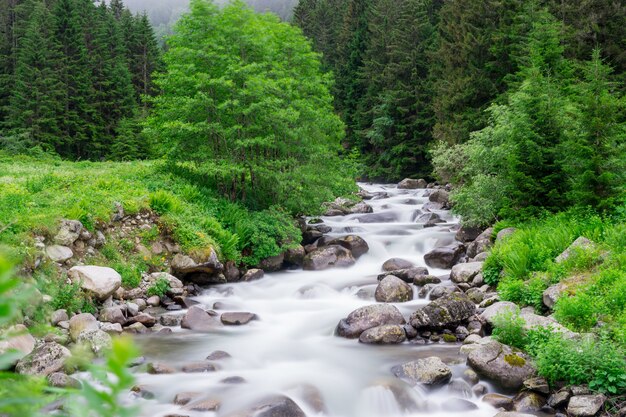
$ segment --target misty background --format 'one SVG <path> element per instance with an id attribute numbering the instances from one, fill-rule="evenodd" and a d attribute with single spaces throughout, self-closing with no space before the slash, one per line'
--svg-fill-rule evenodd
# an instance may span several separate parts
<path id="1" fill-rule="evenodd" d="M 179 18 L 187 9 L 189 0 L 125 0 L 124 3 L 133 13 L 142 13 L 145 11 L 154 27 L 157 36 L 161 41 L 165 35 L 171 34 L 171 28 Z M 278 15 L 282 19 L 287 21 L 291 20 L 294 8 L 297 4 L 299 0 L 244 0 L 258 12 L 272 12 Z M 225 4 L 230 0 L 216 0 L 216 4 Z"/>

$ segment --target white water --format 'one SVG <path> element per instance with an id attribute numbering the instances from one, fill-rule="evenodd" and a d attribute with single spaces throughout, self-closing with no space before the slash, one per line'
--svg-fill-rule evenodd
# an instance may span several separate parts
<path id="1" fill-rule="evenodd" d="M 175 393 L 187 391 L 201 392 L 223 401 L 218 413 L 196 413 L 205 416 L 225 416 L 266 395 L 282 393 L 295 400 L 309 416 L 347 417 L 450 416 L 491 417 L 497 412 L 474 397 L 469 399 L 478 405 L 478 411 L 446 412 L 442 408 L 453 396 L 445 387 L 434 391 L 426 391 L 419 387 L 411 387 L 394 378 L 390 370 L 392 366 L 420 358 L 438 356 L 453 368 L 453 378 L 459 378 L 465 369 L 465 358 L 459 354 L 459 344 L 434 344 L 418 345 L 407 342 L 393 346 L 373 346 L 334 336 L 334 330 L 338 322 L 356 308 L 374 303 L 373 294 L 383 262 L 392 257 L 407 259 L 419 266 L 425 266 L 423 255 L 435 247 L 452 243 L 455 235 L 449 228 L 458 222 L 447 211 L 436 211 L 447 223 L 428 228 L 411 220 L 415 211 L 428 201 L 424 190 L 397 190 L 395 185 L 359 185 L 369 192 L 387 191 L 389 197 L 367 201 L 377 213 L 391 213 L 398 219 L 391 223 L 358 223 L 359 214 L 322 219 L 333 228 L 331 235 L 357 234 L 367 241 L 371 250 L 351 268 L 320 271 L 293 270 L 267 275 L 259 281 L 224 285 L 209 288 L 195 300 L 210 307 L 218 300 L 228 307 L 226 311 L 249 311 L 257 314 L 260 319 L 247 325 L 222 327 L 211 333 L 198 333 L 178 329 L 171 335 L 154 335 L 142 343 L 147 359 L 175 365 L 202 360 L 214 350 L 225 350 L 233 357 L 217 362 L 222 368 L 216 372 L 198 374 L 138 375 L 138 382 L 157 394 L 155 400 L 146 400 L 143 406 L 144 416 L 163 416 L 170 413 L 197 415 L 172 404 Z M 306 400 L 307 387 L 312 386 L 321 392 L 325 412 L 315 411 Z M 407 319 L 417 306 L 428 302 L 418 298 L 415 286 L 414 301 L 396 305 Z M 220 383 L 222 379 L 233 376 L 244 377 L 247 383 L 236 385 Z M 432 275 L 447 275 L 449 271 L 429 268 Z M 398 385 L 408 401 L 397 401 Z"/>

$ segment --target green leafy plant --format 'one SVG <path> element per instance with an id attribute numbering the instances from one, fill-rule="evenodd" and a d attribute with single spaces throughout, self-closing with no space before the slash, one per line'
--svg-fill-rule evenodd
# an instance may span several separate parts
<path id="1" fill-rule="evenodd" d="M 147 293 L 148 296 L 157 296 L 162 297 L 169 291 L 170 287 L 169 281 L 162 277 L 160 277 L 148 288 Z"/>
<path id="2" fill-rule="evenodd" d="M 504 344 L 523 349 L 526 344 L 526 339 L 527 333 L 524 328 L 525 322 L 523 318 L 519 316 L 519 310 L 517 311 L 507 311 L 498 315 L 494 319 L 494 324 L 493 335 L 495 339 Z"/>

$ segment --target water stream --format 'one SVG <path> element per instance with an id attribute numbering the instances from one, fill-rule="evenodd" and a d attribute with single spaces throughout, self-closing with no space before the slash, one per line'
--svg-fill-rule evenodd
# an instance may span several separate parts
<path id="1" fill-rule="evenodd" d="M 225 416 L 264 396 L 277 393 L 289 396 L 310 416 L 346 417 L 451 416 L 492 417 L 497 411 L 470 394 L 465 398 L 475 403 L 479 409 L 467 411 L 448 411 L 453 398 L 463 398 L 446 387 L 431 391 L 407 385 L 393 377 L 390 367 L 419 358 L 437 356 L 453 368 L 453 379 L 461 377 L 465 368 L 465 357 L 459 354 L 459 344 L 435 343 L 420 345 L 408 342 L 391 346 L 373 346 L 334 336 L 334 330 L 338 322 L 356 308 L 375 303 L 373 294 L 383 262 L 393 256 L 405 259 L 424 267 L 424 254 L 436 247 L 454 242 L 454 233 L 450 228 L 459 222 L 446 211 L 436 211 L 446 222 L 427 228 L 414 220 L 416 213 L 428 200 L 425 190 L 398 190 L 395 185 L 359 185 L 370 193 L 385 192 L 388 196 L 367 201 L 377 213 L 384 213 L 385 223 L 360 223 L 361 214 L 321 218 L 332 229 L 331 236 L 357 234 L 367 241 L 371 249 L 350 268 L 319 271 L 292 270 L 269 274 L 257 281 L 221 285 L 208 288 L 196 300 L 209 307 L 220 301 L 224 307 L 221 311 L 244 311 L 256 313 L 260 319 L 243 326 L 223 326 L 210 333 L 198 333 L 177 328 L 172 335 L 153 335 L 140 341 L 147 360 L 177 365 L 202 360 L 215 349 L 228 352 L 233 357 L 217 362 L 220 368 L 217 372 L 156 375 L 138 374 L 138 383 L 147 385 L 157 398 L 143 401 L 144 416 L 164 416 L 170 414 L 214 416 Z M 195 414 L 172 404 L 175 394 L 185 391 L 201 392 L 222 402 L 219 411 Z M 396 304 L 406 318 L 420 305 L 427 304 L 427 300 L 417 298 L 417 287 L 412 302 Z M 246 383 L 230 384 L 219 382 L 234 376 L 245 378 Z M 450 271 L 429 268 L 431 275 L 446 276 Z M 318 396 L 317 406 L 310 401 L 312 391 Z M 447 279 L 440 285 L 451 285 Z"/>

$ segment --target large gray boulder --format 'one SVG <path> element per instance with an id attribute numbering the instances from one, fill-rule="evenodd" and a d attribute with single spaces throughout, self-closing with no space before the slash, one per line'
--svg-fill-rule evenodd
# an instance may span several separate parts
<path id="1" fill-rule="evenodd" d="M 95 295 L 100 300 L 104 300 L 115 293 L 115 292 L 121 285 L 121 275 L 112 268 L 97 266 L 74 266 L 68 271 L 68 275 L 73 282 L 80 282 L 81 288 Z"/>
<path id="2" fill-rule="evenodd" d="M 444 207 L 448 205 L 449 199 L 449 194 L 446 190 L 442 189 L 437 189 L 432 192 L 429 196 L 429 201 L 436 203 L 442 204 Z"/>
<path id="3" fill-rule="evenodd" d="M 464 294 L 455 292 L 446 295 L 418 309 L 412 314 L 409 321 L 412 326 L 418 329 L 423 328 L 427 328 L 438 329 L 462 322 L 475 314 L 476 308 L 475 304 Z"/>
<path id="4" fill-rule="evenodd" d="M 445 269 L 449 269 L 456 264 L 457 264 L 463 255 L 465 250 L 463 245 L 457 244 L 459 245 L 454 245 L 436 248 L 425 254 L 424 257 L 426 264 L 431 267 Z"/>
<path id="5" fill-rule="evenodd" d="M 406 323 L 405 319 L 396 307 L 388 304 L 376 304 L 359 308 L 350 313 L 347 318 L 341 320 L 337 326 L 336 331 L 337 335 L 348 338 L 357 338 L 365 331 L 372 328 L 384 325 L 401 325 Z"/>
<path id="6" fill-rule="evenodd" d="M 477 275 L 482 272 L 483 262 L 470 262 L 466 263 L 458 264 L 452 267 L 450 278 L 454 283 L 471 283 L 474 278 Z"/>
<path id="7" fill-rule="evenodd" d="M 256 402 L 245 409 L 235 413 L 226 415 L 226 417 L 307 417 L 303 410 L 292 400 L 288 397 L 281 395 L 268 397 Z"/>
<path id="8" fill-rule="evenodd" d="M 70 319 L 69 324 L 69 329 L 70 337 L 72 341 L 76 342 L 81 332 L 88 330 L 99 330 L 99 323 L 93 315 L 89 313 L 83 313 L 74 316 Z"/>
<path id="9" fill-rule="evenodd" d="M 428 186 L 426 180 L 422 179 L 416 179 L 406 178 L 399 183 L 398 182 L 397 188 L 400 189 L 424 189 Z"/>
<path id="10" fill-rule="evenodd" d="M 351 252 L 353 257 L 357 259 L 369 251 L 369 247 L 366 241 L 359 236 L 355 235 L 346 236 L 334 239 L 329 242 L 325 246 L 339 245 L 347 249 Z"/>
<path id="11" fill-rule="evenodd" d="M 399 258 L 391 258 L 384 262 L 382 267 L 383 271 L 388 272 L 403 269 L 413 268 L 414 264 L 407 260 Z"/>
<path id="12" fill-rule="evenodd" d="M 518 306 L 511 302 L 503 301 L 495 303 L 488 307 L 481 313 L 480 317 L 483 322 L 493 327 L 497 318 L 506 316 L 519 317 L 523 320 L 523 329 L 528 330 L 536 328 L 551 328 L 553 331 L 561 333 L 566 338 L 575 338 L 579 334 L 572 332 L 557 322 L 554 318 L 538 315 L 526 309 L 520 311 Z"/>
<path id="13" fill-rule="evenodd" d="M 468 356 L 467 362 L 470 367 L 479 374 L 486 378 L 491 379 L 505 388 L 510 389 L 517 390 L 523 387 L 523 382 L 535 375 L 536 370 L 529 356 L 524 353 L 513 348 L 495 341 L 491 341 L 485 344 L 481 344 L 471 351 Z"/>
<path id="14" fill-rule="evenodd" d="M 207 332 L 215 330 L 216 328 L 220 326 L 220 322 L 213 316 L 199 306 L 191 306 L 181 321 L 181 327 L 187 329 L 203 332 Z"/>
<path id="15" fill-rule="evenodd" d="M 597 395 L 580 395 L 571 397 L 567 409 L 568 415 L 574 417 L 591 417 L 596 415 L 600 411 L 606 400 L 606 396 L 599 394 Z"/>
<path id="16" fill-rule="evenodd" d="M 283 252 L 281 254 L 263 259 L 260 262 L 258 266 L 261 269 L 266 272 L 275 272 L 281 270 L 284 262 L 284 258 L 285 256 Z"/>
<path id="17" fill-rule="evenodd" d="M 492 238 L 491 237 L 493 233 L 493 228 L 488 228 L 475 239 L 474 241 L 467 245 L 466 253 L 469 258 L 474 258 L 480 253 L 485 252 L 493 246 Z"/>
<path id="18" fill-rule="evenodd" d="M 405 282 L 410 283 L 414 282 L 417 277 L 422 276 L 428 275 L 429 272 L 427 268 L 423 267 L 414 267 L 409 268 L 405 269 L 399 269 L 386 272 L 378 275 L 378 280 L 381 281 L 386 277 L 390 275 L 396 276 Z"/>
<path id="19" fill-rule="evenodd" d="M 124 310 L 126 310 L 121 306 L 117 305 L 117 306 L 103 308 L 99 314 L 99 318 L 101 322 L 118 323 L 121 325 L 125 324 L 127 320 L 126 315 Z"/>
<path id="20" fill-rule="evenodd" d="M 508 315 L 514 315 L 519 314 L 519 307 L 515 304 L 511 302 L 507 301 L 499 301 L 486 308 L 481 314 L 480 317 L 483 322 L 493 327 L 496 317 Z"/>
<path id="21" fill-rule="evenodd" d="M 70 351 L 63 346 L 55 342 L 49 342 L 36 347 L 31 353 L 23 358 L 17 363 L 16 372 L 20 374 L 43 376 L 47 376 L 53 373 L 61 370 L 64 366 L 65 362 L 71 355 Z"/>
<path id="22" fill-rule="evenodd" d="M 502 241 L 503 240 L 514 234 L 517 229 L 513 227 L 509 227 L 503 229 L 498 232 L 496 238 L 496 242 Z"/>
<path id="23" fill-rule="evenodd" d="M 343 246 L 336 245 L 332 245 L 317 249 L 305 256 L 303 266 L 304 270 L 322 270 L 334 267 L 345 267 L 352 266 L 356 261 L 351 252 Z"/>
<path id="24" fill-rule="evenodd" d="M 32 352 L 34 350 L 36 341 L 25 326 L 20 323 L 9 328 L 1 335 L 3 340 L 0 340 L 0 355 L 4 354 L 10 351 L 15 354 L 15 360 L 21 359 Z"/>
<path id="25" fill-rule="evenodd" d="M 53 262 L 57 262 L 62 263 L 72 258 L 74 254 L 73 253 L 72 249 L 66 246 L 58 245 L 53 245 L 46 247 L 46 254 Z"/>
<path id="26" fill-rule="evenodd" d="M 392 370 L 395 376 L 413 384 L 422 384 L 432 386 L 442 385 L 450 381 L 452 374 L 451 369 L 437 357 L 429 357 L 424 359 L 420 359 L 395 366 Z"/>
<path id="27" fill-rule="evenodd" d="M 594 249 L 596 246 L 596 244 L 590 240 L 586 238 L 581 236 L 576 239 L 572 244 L 559 255 L 556 257 L 555 262 L 558 263 L 562 263 L 568 259 L 577 251 Z"/>
<path id="28" fill-rule="evenodd" d="M 178 278 L 193 282 L 200 285 L 221 283 L 225 282 L 225 277 L 220 274 L 224 268 L 223 264 L 219 260 L 215 251 L 211 249 L 208 253 L 196 254 L 192 256 L 180 254 L 176 254 L 170 263 L 171 273 Z"/>
<path id="29" fill-rule="evenodd" d="M 375 292 L 375 298 L 377 302 L 396 303 L 406 302 L 413 299 L 413 290 L 411 286 L 399 278 L 392 275 L 389 275 L 380 281 Z"/>
<path id="30" fill-rule="evenodd" d="M 306 255 L 305 248 L 301 245 L 296 246 L 296 247 L 289 249 L 285 252 L 284 261 L 286 265 L 291 266 L 302 266 Z"/>
<path id="31" fill-rule="evenodd" d="M 361 343 L 370 344 L 398 344 L 404 342 L 406 339 L 406 333 L 403 326 L 399 325 L 382 325 L 367 330 L 360 334 L 359 340 Z"/>
<path id="32" fill-rule="evenodd" d="M 64 246 L 71 246 L 79 238 L 81 233 L 83 230 L 83 226 L 81 222 L 77 220 L 62 220 L 59 230 L 57 234 L 54 238 L 54 242 L 59 245 Z"/>
<path id="33" fill-rule="evenodd" d="M 461 242 L 461 243 L 465 243 L 470 242 L 474 240 L 482 233 L 482 229 L 477 227 L 461 226 L 455 235 L 455 239 Z"/>
<path id="34" fill-rule="evenodd" d="M 542 297 L 543 304 L 550 309 L 552 309 L 556 303 L 558 299 L 562 296 L 566 289 L 566 287 L 562 282 L 557 284 L 553 285 L 548 288 L 543 292 Z"/>
<path id="35" fill-rule="evenodd" d="M 110 349 L 112 344 L 112 340 L 110 335 L 102 330 L 86 330 L 80 333 L 77 339 L 77 343 L 82 343 L 87 345 L 92 350 L 94 354 L 98 355 L 102 355 L 106 351 Z"/>

